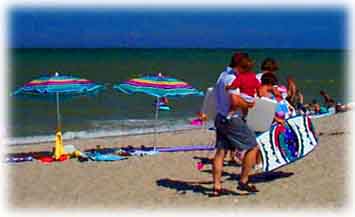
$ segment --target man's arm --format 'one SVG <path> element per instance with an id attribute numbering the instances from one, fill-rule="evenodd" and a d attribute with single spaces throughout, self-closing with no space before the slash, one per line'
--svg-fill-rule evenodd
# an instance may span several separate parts
<path id="1" fill-rule="evenodd" d="M 241 95 L 230 93 L 230 97 L 231 107 L 234 108 L 239 108 L 246 109 L 250 108 L 254 106 L 255 102 L 253 103 L 249 103 L 244 100 L 239 96 Z"/>

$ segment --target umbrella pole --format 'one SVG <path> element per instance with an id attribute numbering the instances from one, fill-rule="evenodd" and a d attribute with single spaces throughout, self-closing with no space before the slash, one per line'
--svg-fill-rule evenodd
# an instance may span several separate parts
<path id="1" fill-rule="evenodd" d="M 56 96 L 56 100 L 57 116 L 57 131 L 60 131 L 61 130 L 61 126 L 60 113 L 59 97 L 59 93 L 57 91 Z"/>
<path id="2" fill-rule="evenodd" d="M 57 113 L 57 128 L 56 137 L 54 153 L 54 157 L 57 161 L 59 159 L 61 155 L 65 154 L 64 152 L 64 148 L 62 140 L 61 126 L 60 113 L 59 97 L 59 93 L 57 91 L 56 95 Z"/>
<path id="3" fill-rule="evenodd" d="M 155 114 L 154 132 L 154 143 L 153 145 L 155 151 L 157 144 L 157 126 L 159 111 L 159 99 L 161 98 L 157 97 L 156 99 Z"/>

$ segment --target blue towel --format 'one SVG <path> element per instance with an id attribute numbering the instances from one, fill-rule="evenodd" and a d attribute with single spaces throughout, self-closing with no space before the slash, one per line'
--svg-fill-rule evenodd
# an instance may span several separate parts
<path id="1" fill-rule="evenodd" d="M 6 163 L 17 163 L 21 162 L 32 161 L 33 159 L 33 157 L 31 156 L 18 156 L 20 157 L 12 156 L 8 156 L 10 157 L 6 157 L 5 162 Z"/>
<path id="2" fill-rule="evenodd" d="M 98 152 L 89 152 L 91 153 L 86 153 L 91 160 L 96 161 L 115 161 L 127 159 L 128 158 L 123 157 L 113 154 L 102 154 Z"/>

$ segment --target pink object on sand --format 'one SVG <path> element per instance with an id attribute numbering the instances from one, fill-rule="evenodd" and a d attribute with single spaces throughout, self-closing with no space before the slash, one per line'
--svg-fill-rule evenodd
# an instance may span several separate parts
<path id="1" fill-rule="evenodd" d="M 201 162 L 197 162 L 199 163 L 196 163 L 196 167 L 198 170 L 202 170 L 204 166 L 205 165 Z"/>
<path id="2" fill-rule="evenodd" d="M 197 126 L 201 126 L 203 124 L 202 120 L 198 119 L 195 119 L 191 121 L 191 125 Z"/>

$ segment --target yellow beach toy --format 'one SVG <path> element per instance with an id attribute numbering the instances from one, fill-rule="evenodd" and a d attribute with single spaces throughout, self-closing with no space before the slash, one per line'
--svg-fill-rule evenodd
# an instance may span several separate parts
<path id="1" fill-rule="evenodd" d="M 57 161 L 59 159 L 61 155 L 65 154 L 64 147 L 62 139 L 62 135 L 61 131 L 57 131 L 56 136 L 55 146 L 54 153 L 54 157 Z"/>

